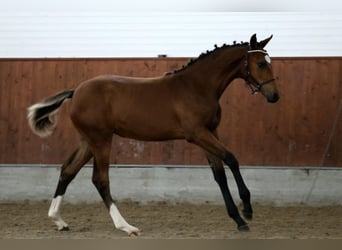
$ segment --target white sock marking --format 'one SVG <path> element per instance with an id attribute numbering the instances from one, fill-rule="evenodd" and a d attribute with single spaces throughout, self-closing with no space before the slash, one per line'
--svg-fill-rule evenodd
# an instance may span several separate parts
<path id="1" fill-rule="evenodd" d="M 116 228 L 123 231 L 127 232 L 130 235 L 134 234 L 138 235 L 140 232 L 141 231 L 137 228 L 128 224 L 121 214 L 120 213 L 118 209 L 114 203 L 112 203 L 110 207 L 110 208 L 109 212 L 112 219 Z"/>
<path id="2" fill-rule="evenodd" d="M 65 228 L 68 228 L 68 226 L 63 220 L 60 215 L 60 208 L 63 198 L 63 196 L 58 196 L 52 200 L 49 210 L 48 215 L 54 222 L 57 226 L 59 231 Z"/>

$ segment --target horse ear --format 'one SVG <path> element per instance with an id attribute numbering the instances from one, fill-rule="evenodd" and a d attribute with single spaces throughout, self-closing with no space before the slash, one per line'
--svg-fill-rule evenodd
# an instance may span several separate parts
<path id="1" fill-rule="evenodd" d="M 256 34 L 253 34 L 250 39 L 250 46 L 252 50 L 257 49 L 258 46 Z"/>
<path id="2" fill-rule="evenodd" d="M 272 38 L 273 36 L 272 34 L 270 37 L 265 39 L 265 40 L 259 42 L 258 45 L 259 49 L 263 49 L 268 43 Z"/>

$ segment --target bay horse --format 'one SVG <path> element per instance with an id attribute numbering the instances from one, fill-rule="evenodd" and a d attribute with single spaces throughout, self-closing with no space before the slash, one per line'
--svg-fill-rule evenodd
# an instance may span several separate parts
<path id="1" fill-rule="evenodd" d="M 253 210 L 251 204 L 250 192 L 245 183 L 239 169 L 239 164 L 235 156 L 218 140 L 217 129 L 220 122 L 221 110 L 219 99 L 231 81 L 237 78 L 243 78 L 254 94 L 261 92 L 268 102 L 273 103 L 278 102 L 279 96 L 272 70 L 271 60 L 264 47 L 271 40 L 272 36 L 258 43 L 255 33 L 250 39 L 249 43 L 236 43 L 219 47 L 200 55 L 197 59 L 191 61 L 182 68 L 158 77 L 148 78 L 139 78 L 111 75 L 102 75 L 83 82 L 74 90 L 65 90 L 28 108 L 28 122 L 34 133 L 41 137 L 49 136 L 53 131 L 56 124 L 55 116 L 59 108 L 66 99 L 70 99 L 70 118 L 81 138 L 79 147 L 72 153 L 62 167 L 57 187 L 48 214 L 60 230 L 69 230 L 68 226 L 60 216 L 60 206 L 68 185 L 74 178 L 84 164 L 94 157 L 92 180 L 107 208 L 116 228 L 126 232 L 130 235 L 140 235 L 140 229 L 128 224 L 114 203 L 110 192 L 109 179 L 109 162 L 113 133 L 123 137 L 147 141 L 159 141 L 175 139 L 184 139 L 199 146 L 205 151 L 215 179 L 219 186 L 222 193 L 228 214 L 235 222 L 239 231 L 249 231 L 248 225 L 240 215 L 228 188 L 227 179 L 222 161 L 229 166 L 237 183 L 239 194 L 243 204 L 242 213 L 246 220 L 252 219 Z"/>

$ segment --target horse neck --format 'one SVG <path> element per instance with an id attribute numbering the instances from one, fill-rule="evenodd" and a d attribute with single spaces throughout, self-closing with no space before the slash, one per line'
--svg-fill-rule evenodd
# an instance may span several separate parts
<path id="1" fill-rule="evenodd" d="M 242 76 L 245 69 L 245 63 L 247 50 L 247 46 L 242 45 L 236 46 L 221 48 L 205 56 L 205 58 L 199 59 L 183 72 L 183 79 L 189 78 L 188 83 L 193 85 L 194 89 L 199 90 L 203 94 L 210 95 L 218 99 L 219 99 L 231 81 Z"/>

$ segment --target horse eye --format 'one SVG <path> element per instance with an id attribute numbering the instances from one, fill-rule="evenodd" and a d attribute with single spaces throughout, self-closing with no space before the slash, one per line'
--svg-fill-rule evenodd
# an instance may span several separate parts
<path id="1" fill-rule="evenodd" d="M 262 69 L 266 67 L 267 67 L 267 63 L 265 62 L 261 62 L 257 64 L 260 69 Z"/>

